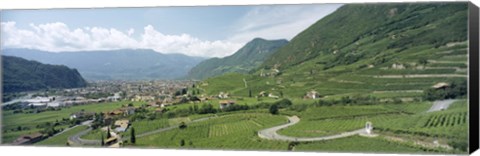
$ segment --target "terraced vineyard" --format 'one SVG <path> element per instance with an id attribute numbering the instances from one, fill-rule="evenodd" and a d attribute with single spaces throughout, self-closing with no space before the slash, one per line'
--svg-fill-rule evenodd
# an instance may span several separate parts
<path id="1" fill-rule="evenodd" d="M 288 146 L 286 142 L 280 142 L 263 140 L 257 137 L 256 131 L 265 128 L 284 123 L 286 122 L 286 118 L 282 116 L 276 116 L 268 114 L 254 113 L 247 113 L 243 114 L 233 114 L 221 116 L 220 117 L 200 122 L 188 124 L 186 129 L 177 129 L 157 134 L 147 137 L 137 138 L 137 146 L 153 147 L 180 148 L 195 148 L 210 149 L 214 148 L 219 149 L 257 149 L 255 150 L 267 149 L 286 150 Z M 181 139 L 185 142 L 184 146 L 180 146 Z"/>
<path id="2" fill-rule="evenodd" d="M 468 128 L 467 100 L 461 100 L 454 103 L 449 109 L 442 111 L 438 112 L 426 113 L 421 113 L 406 117 L 402 118 L 392 119 L 391 122 L 383 122 L 376 124 L 376 127 L 386 130 L 392 131 L 396 131 L 406 133 L 414 133 L 426 135 L 439 137 L 454 138 L 465 138 L 466 140 L 468 134 L 464 132 L 466 132 Z"/>
<path id="3" fill-rule="evenodd" d="M 403 153 L 432 153 L 430 152 L 422 151 L 422 148 L 416 147 L 410 145 L 393 142 L 379 138 L 369 138 L 357 136 L 351 136 L 353 137 L 342 138 L 333 140 L 317 142 L 306 143 L 295 146 L 295 151 L 320 151 L 318 150 L 329 152 L 341 152 L 346 151 L 368 153 L 382 153 L 386 152 Z"/>

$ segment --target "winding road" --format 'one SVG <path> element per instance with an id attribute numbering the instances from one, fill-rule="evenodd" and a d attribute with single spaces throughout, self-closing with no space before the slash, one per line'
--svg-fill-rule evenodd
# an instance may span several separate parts
<path id="1" fill-rule="evenodd" d="M 291 126 L 299 122 L 300 120 L 301 119 L 296 116 L 290 116 L 292 117 L 288 117 L 289 123 L 262 130 L 258 132 L 258 137 L 270 140 L 292 141 L 304 142 L 309 141 L 315 141 L 328 140 L 346 137 L 355 135 L 360 134 L 367 134 L 365 129 L 364 128 L 348 132 L 346 132 L 334 135 L 319 137 L 310 137 L 306 138 L 298 137 L 293 137 L 281 135 L 277 133 L 278 130 Z"/>

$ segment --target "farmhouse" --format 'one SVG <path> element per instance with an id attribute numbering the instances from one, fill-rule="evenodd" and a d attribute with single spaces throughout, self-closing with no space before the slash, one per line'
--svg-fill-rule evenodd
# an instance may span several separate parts
<path id="1" fill-rule="evenodd" d="M 220 102 L 219 100 L 220 108 L 220 109 L 224 109 L 230 106 L 235 104 L 235 101 L 231 100 L 221 100 Z"/>
<path id="2" fill-rule="evenodd" d="M 315 99 L 320 98 L 320 97 L 319 93 L 314 90 L 307 92 L 304 98 L 307 99 Z"/>
<path id="3" fill-rule="evenodd" d="M 220 92 L 218 96 L 218 98 L 223 99 L 230 97 L 229 96 L 229 94 L 228 93 Z"/>
<path id="4" fill-rule="evenodd" d="M 125 107 L 127 108 L 122 108 L 120 109 L 123 113 L 124 116 L 131 115 L 135 113 L 136 109 L 135 107 Z"/>
<path id="5" fill-rule="evenodd" d="M 105 145 L 108 146 L 115 144 L 117 141 L 117 137 L 109 137 L 111 138 L 107 138 L 105 141 Z"/>
<path id="6" fill-rule="evenodd" d="M 129 120 L 123 119 L 125 120 L 119 120 L 115 121 L 114 125 L 115 127 L 115 131 L 118 132 L 125 132 L 129 126 Z"/>
<path id="7" fill-rule="evenodd" d="M 272 98 L 277 99 L 280 97 L 271 93 L 270 94 L 269 92 L 268 97 Z"/>
<path id="8" fill-rule="evenodd" d="M 19 145 L 32 144 L 42 140 L 43 138 L 43 134 L 41 133 L 33 133 L 35 134 L 23 135 L 21 136 L 15 140 L 12 144 L 15 145 Z"/>
<path id="9" fill-rule="evenodd" d="M 441 83 L 438 83 L 432 86 L 432 88 L 437 89 L 437 90 L 440 89 L 445 89 L 449 87 L 449 84 L 444 82 L 439 82 Z"/>

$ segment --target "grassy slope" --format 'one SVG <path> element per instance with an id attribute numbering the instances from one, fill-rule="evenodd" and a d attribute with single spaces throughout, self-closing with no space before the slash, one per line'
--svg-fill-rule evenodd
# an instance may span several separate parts
<path id="1" fill-rule="evenodd" d="M 276 94 L 283 93 L 285 97 L 296 98 L 302 97 L 307 91 L 316 90 L 322 95 L 331 96 L 342 94 L 366 94 L 383 98 L 393 98 L 395 95 L 385 96 L 378 91 L 399 91 L 422 90 L 431 86 L 435 83 L 466 78 L 467 46 L 466 41 L 466 3 L 453 3 L 442 5 L 425 5 L 413 4 L 383 5 L 377 4 L 363 5 L 346 5 L 330 15 L 319 21 L 297 36 L 288 44 L 275 53 L 263 66 L 268 66 L 280 62 L 285 63 L 280 67 L 281 75 L 273 77 L 260 77 L 260 71 L 248 75 L 232 74 L 207 79 L 208 85 L 202 87 L 209 95 L 224 91 L 240 96 L 246 96 L 251 89 L 255 96 L 262 91 L 268 91 Z M 391 69 L 393 63 L 409 66 L 405 69 Z M 403 78 L 402 75 L 429 75 L 423 78 Z M 400 93 L 404 97 L 419 97 L 421 93 L 413 94 Z M 418 63 L 421 58 L 429 61 L 424 68 Z M 444 75 L 459 75 L 465 77 L 435 77 L 433 76 Z M 397 8 L 397 13 L 393 16 L 389 16 L 388 11 Z M 457 46 L 445 46 L 449 43 L 460 42 Z M 397 78 L 386 78 L 377 76 L 395 76 L 401 76 Z M 368 14 L 361 18 L 353 13 Z M 243 79 L 248 82 L 248 87 L 244 85 Z M 287 58 L 291 56 L 304 58 Z M 424 38 L 421 42 L 416 38 Z M 443 38 L 437 41 L 433 38 Z M 379 25 L 374 21 L 381 21 Z M 450 35 L 453 31 L 457 35 Z"/>
<path id="2" fill-rule="evenodd" d="M 66 132 L 56 136 L 52 137 L 49 138 L 35 144 L 35 145 L 58 146 L 65 146 L 69 136 L 76 134 L 82 131 L 87 129 L 89 127 L 87 126 L 78 126 Z"/>
<path id="3" fill-rule="evenodd" d="M 344 151 L 359 153 L 359 152 L 363 153 L 367 152 L 372 153 L 393 153 L 391 152 L 398 153 L 427 153 L 417 148 L 408 146 L 403 144 L 396 143 L 381 139 L 382 138 L 369 138 L 357 136 L 351 136 L 353 137 L 342 138 L 333 140 L 317 142 L 310 143 L 297 145 L 295 148 L 296 151 L 314 151 L 337 152 L 346 152 Z"/>

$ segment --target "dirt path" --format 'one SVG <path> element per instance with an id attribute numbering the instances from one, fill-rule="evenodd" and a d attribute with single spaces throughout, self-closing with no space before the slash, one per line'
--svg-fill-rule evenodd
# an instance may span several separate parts
<path id="1" fill-rule="evenodd" d="M 445 100 L 435 101 L 432 106 L 427 112 L 433 112 L 447 109 L 450 105 L 456 101 L 458 100 L 452 99 L 447 99 L 449 100 Z"/>
<path id="2" fill-rule="evenodd" d="M 277 131 L 295 124 L 299 122 L 301 120 L 296 116 L 291 116 L 293 117 L 288 117 L 289 123 L 282 125 L 277 126 L 262 130 L 258 132 L 258 137 L 270 140 L 292 141 L 306 142 L 307 141 L 315 141 L 328 140 L 346 137 L 355 135 L 360 134 L 366 134 L 366 133 L 365 129 L 359 129 L 354 131 L 346 132 L 339 134 L 327 136 L 319 137 L 293 137 L 281 135 L 278 134 Z"/>

